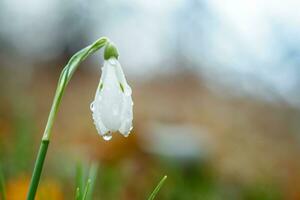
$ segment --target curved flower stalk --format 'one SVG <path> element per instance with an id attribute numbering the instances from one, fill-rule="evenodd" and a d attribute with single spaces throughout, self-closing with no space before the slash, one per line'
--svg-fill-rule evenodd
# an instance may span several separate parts
<path id="1" fill-rule="evenodd" d="M 104 58 L 110 62 L 117 61 L 118 55 L 116 48 L 111 44 L 107 38 L 103 37 L 98 40 L 89 46 L 76 53 L 69 61 L 65 67 L 62 71 L 59 79 L 58 84 L 48 119 L 39 150 L 35 164 L 33 174 L 31 180 L 29 189 L 27 197 L 27 200 L 34 200 L 34 199 L 39 182 L 42 170 L 48 147 L 50 140 L 51 132 L 56 114 L 66 87 L 74 73 L 78 67 L 80 63 L 86 59 L 89 56 L 101 48 L 105 46 Z M 115 74 L 120 82 L 120 88 L 122 84 L 122 86 L 124 91 L 129 91 L 127 84 L 125 84 L 126 81 L 120 67 L 119 68 L 118 73 Z M 109 130 L 115 130 L 105 122 L 109 121 L 109 117 L 107 118 L 103 118 L 102 114 L 101 115 L 101 119 L 108 131 Z M 123 124 L 117 129 L 124 133 L 125 133 L 128 128 L 126 127 L 130 123 Z M 95 113 L 108 113 L 108 111 L 102 108 L 101 111 Z M 100 96 L 104 98 L 103 95 L 105 90 L 104 89 Z M 127 109 L 123 110 L 124 106 L 122 106 L 122 112 L 129 110 Z M 97 100 L 96 107 L 99 110 L 98 102 Z M 107 91 L 104 93 L 110 95 Z M 105 129 L 99 129 L 101 132 Z M 103 132 L 104 135 L 109 132 Z M 102 102 L 106 102 L 109 100 L 105 100 Z M 131 96 L 127 97 L 131 99 Z M 128 116 L 131 114 L 129 114 L 125 116 Z M 119 121 L 124 121 L 123 119 Z M 129 119 L 128 117 L 124 118 Z M 115 59 L 111 58 L 114 57 Z M 124 116 L 126 115 L 119 115 Z M 99 104 L 102 105 L 102 103 Z"/>
<path id="2" fill-rule="evenodd" d="M 108 45 L 111 45 L 113 50 L 109 53 L 106 52 L 109 51 L 110 47 L 106 47 L 105 52 L 106 58 L 104 62 L 104 66 L 102 68 L 102 73 L 99 85 L 96 92 L 95 99 L 91 104 L 90 108 L 91 108 L 94 123 L 99 134 L 103 136 L 104 140 L 110 140 L 112 137 L 112 132 L 118 131 L 127 138 L 132 128 L 133 111 L 132 113 L 133 102 L 131 95 L 132 91 L 126 80 L 121 66 L 118 60 L 118 54 L 116 49 L 111 43 Z"/>

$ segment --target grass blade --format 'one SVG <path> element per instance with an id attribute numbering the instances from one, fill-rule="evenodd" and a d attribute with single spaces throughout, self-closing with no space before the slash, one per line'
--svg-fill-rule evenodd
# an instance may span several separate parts
<path id="1" fill-rule="evenodd" d="M 75 200 L 80 200 L 80 190 L 78 186 L 76 189 L 76 191 Z"/>
<path id="2" fill-rule="evenodd" d="M 88 192 L 87 195 L 86 200 L 92 200 L 92 196 L 95 184 L 96 178 L 97 178 L 98 166 L 97 164 L 92 164 L 92 165 L 89 172 L 90 187 Z"/>
<path id="3" fill-rule="evenodd" d="M 2 200 L 6 200 L 6 195 L 4 181 L 4 179 L 1 168 L 0 171 L 0 196 Z"/>
<path id="4" fill-rule="evenodd" d="M 86 184 L 85 185 L 84 180 L 86 180 L 86 170 L 83 169 L 87 169 L 81 165 L 83 164 L 78 164 L 76 168 L 76 194 L 75 199 L 78 200 L 92 200 L 92 195 L 96 179 L 97 176 L 98 166 L 97 164 L 92 164 L 91 168 L 89 170 Z"/>
<path id="5" fill-rule="evenodd" d="M 84 182 L 83 166 L 81 164 L 77 164 L 76 169 L 76 198 L 77 196 L 79 200 L 82 199 L 83 194 Z M 75 199 L 77 200 L 77 198 Z"/>
<path id="6" fill-rule="evenodd" d="M 91 183 L 91 179 L 88 179 L 85 189 L 82 199 L 82 200 L 86 200 L 87 198 L 88 193 L 90 188 Z"/>
<path id="7" fill-rule="evenodd" d="M 167 178 L 167 176 L 165 175 L 158 184 L 149 197 L 148 200 L 153 200 L 156 196 L 162 186 Z"/>

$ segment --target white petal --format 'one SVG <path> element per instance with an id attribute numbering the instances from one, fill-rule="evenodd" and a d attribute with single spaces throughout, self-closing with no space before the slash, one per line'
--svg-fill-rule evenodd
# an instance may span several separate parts
<path id="1" fill-rule="evenodd" d="M 124 89 L 125 94 L 130 95 L 131 95 L 131 91 L 132 92 L 130 87 L 127 82 L 123 71 L 121 66 L 119 62 L 116 59 L 116 66 L 115 68 L 117 77 L 119 81 L 122 85 Z"/>
<path id="2" fill-rule="evenodd" d="M 118 79 L 119 80 L 121 84 L 125 84 L 127 85 L 126 79 L 124 73 L 120 64 L 115 58 L 111 58 L 110 61 L 113 63 L 115 63 L 116 74 Z"/>
<path id="3" fill-rule="evenodd" d="M 123 108 L 121 116 L 121 122 L 122 120 L 121 126 L 119 130 L 119 132 L 125 136 L 125 137 L 129 135 L 129 134 L 132 129 L 133 112 L 132 111 L 133 104 L 132 100 L 131 95 L 125 95 L 124 98 L 123 104 Z"/>
<path id="4" fill-rule="evenodd" d="M 117 131 L 119 128 L 121 124 L 121 118 L 120 113 L 121 115 L 122 106 L 123 94 L 116 76 L 115 70 L 113 65 L 112 65 L 107 61 L 105 61 L 104 67 L 104 71 L 107 71 L 106 72 L 102 78 L 103 83 L 103 87 L 102 88 L 99 92 L 100 98 L 101 96 L 101 101 L 99 101 L 99 106 L 98 111 L 102 120 L 103 124 L 110 130 L 113 131 Z"/>
<path id="5" fill-rule="evenodd" d="M 93 116 L 94 123 L 99 134 L 103 136 L 104 135 L 110 131 L 104 126 L 104 125 L 98 112 L 94 112 L 95 108 L 94 103 L 94 101 L 91 106 L 91 110 L 93 111 L 92 117 Z"/>
<path id="6" fill-rule="evenodd" d="M 133 113 L 132 110 L 133 104 L 131 96 L 131 88 L 127 83 L 122 69 L 118 60 L 113 58 L 104 62 L 104 65 L 102 69 L 102 73 L 100 81 L 92 107 L 93 115 L 94 122 L 98 131 L 102 136 L 106 136 L 111 138 L 111 132 L 118 131 L 125 136 L 128 136 L 132 128 Z"/>
<path id="7" fill-rule="evenodd" d="M 127 83 L 124 73 L 120 64 L 115 58 L 111 58 L 113 59 L 110 59 L 111 63 L 116 63 L 115 67 L 116 73 L 118 80 L 122 86 L 124 90 L 123 102 L 121 116 L 121 126 L 119 130 L 119 132 L 125 136 L 128 136 L 131 130 L 132 130 L 132 126 L 133 114 L 132 110 L 133 104 L 131 96 L 132 92 L 131 88 L 130 87 Z"/>

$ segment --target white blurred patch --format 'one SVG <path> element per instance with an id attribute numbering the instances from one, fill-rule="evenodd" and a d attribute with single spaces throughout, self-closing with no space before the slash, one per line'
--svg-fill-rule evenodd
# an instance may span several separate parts
<path id="1" fill-rule="evenodd" d="M 148 125 L 148 130 L 146 133 L 138 135 L 141 142 L 139 143 L 144 150 L 150 153 L 156 154 L 174 159 L 183 160 L 199 160 L 207 158 L 211 152 L 212 148 L 208 133 L 202 129 L 191 125 L 183 124 L 169 124 L 157 123 L 153 123 Z"/>
<path id="2" fill-rule="evenodd" d="M 57 55 L 61 52 L 59 40 L 61 36 L 59 35 L 57 29 L 59 29 L 59 19 L 61 16 L 57 9 L 58 5 L 58 1 L 48 1 L 30 0 L 26 1 L 10 0 L 5 0 L 1 2 L 2 4 L 2 10 L 0 14 L 1 22 L 1 27 L 0 32 L 7 42 L 13 45 L 16 50 L 22 55 L 30 57 L 47 58 Z"/>
<path id="3" fill-rule="evenodd" d="M 193 40 L 188 42 L 187 49 L 190 53 L 191 59 L 199 62 L 206 63 L 202 67 L 198 69 L 210 83 L 218 83 L 234 90 L 240 95 L 245 94 L 249 94 L 266 100 L 275 101 L 282 99 L 294 105 L 300 105 L 298 89 L 300 73 L 298 69 L 300 52 L 300 26 L 298 26 L 300 19 L 300 13 L 297 9 L 300 5 L 299 1 L 288 0 L 284 2 L 267 0 L 268 1 L 250 0 L 241 1 L 235 0 L 222 1 L 220 0 L 205 1 L 212 16 L 208 17 L 209 21 L 204 21 L 200 27 L 203 27 L 202 38 L 198 41 Z M 197 43 L 202 48 L 197 50 L 193 43 Z M 192 51 L 200 53 L 200 56 L 192 53 Z"/>

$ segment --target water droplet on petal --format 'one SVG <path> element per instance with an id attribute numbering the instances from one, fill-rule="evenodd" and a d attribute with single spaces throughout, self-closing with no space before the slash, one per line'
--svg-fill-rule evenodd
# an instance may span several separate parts
<path id="1" fill-rule="evenodd" d="M 94 109 L 94 103 L 93 101 L 90 105 L 90 109 L 93 113 Z"/>
<path id="2" fill-rule="evenodd" d="M 112 139 L 112 132 L 110 131 L 106 133 L 102 136 L 104 140 L 108 141 Z"/>

